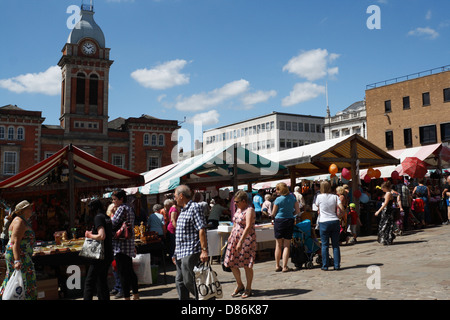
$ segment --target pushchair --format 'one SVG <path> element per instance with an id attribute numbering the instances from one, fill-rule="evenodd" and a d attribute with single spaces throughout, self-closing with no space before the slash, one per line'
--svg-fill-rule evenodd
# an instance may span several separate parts
<path id="1" fill-rule="evenodd" d="M 314 266 L 313 261 L 316 254 L 318 255 L 315 262 L 321 265 L 322 261 L 321 256 L 321 247 L 318 241 L 311 236 L 311 220 L 305 220 L 301 222 L 294 225 L 293 238 L 291 242 L 291 260 L 297 269 L 301 269 L 304 264 L 307 269 L 312 269 Z"/>

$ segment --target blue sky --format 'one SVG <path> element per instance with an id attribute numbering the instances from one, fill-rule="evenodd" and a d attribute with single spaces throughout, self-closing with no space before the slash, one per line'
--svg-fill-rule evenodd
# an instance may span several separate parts
<path id="1" fill-rule="evenodd" d="M 450 2 L 446 0 L 323 0 L 319 1 L 303 0 L 95 0 L 95 20 L 105 34 L 107 47 L 111 48 L 111 59 L 115 61 L 110 70 L 109 119 L 135 117 L 146 114 L 160 118 L 184 121 L 182 127 L 190 132 L 192 139 L 201 139 L 201 131 L 267 114 L 273 111 L 319 116 L 326 116 L 326 101 L 325 88 L 327 82 L 330 110 L 333 115 L 357 101 L 363 100 L 367 84 L 389 79 L 450 64 Z M 73 13 L 66 11 L 72 5 L 81 6 L 82 0 L 15 0 L 1 1 L 0 38 L 2 43 L 0 53 L 0 106 L 12 104 L 27 110 L 42 111 L 46 124 L 59 124 L 61 71 L 56 66 L 70 31 L 67 23 Z M 369 29 L 366 21 L 379 23 L 380 29 Z M 379 15 L 367 10 L 372 4 L 379 7 Z M 192 125 L 195 120 L 202 122 L 201 127 Z"/>

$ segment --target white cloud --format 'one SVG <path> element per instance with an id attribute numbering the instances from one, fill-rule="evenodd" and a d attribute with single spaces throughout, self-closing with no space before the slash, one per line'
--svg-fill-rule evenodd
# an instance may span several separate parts
<path id="1" fill-rule="evenodd" d="M 204 110 L 211 107 L 214 107 L 228 100 L 236 97 L 244 93 L 248 90 L 249 86 L 249 81 L 242 79 L 240 80 L 234 81 L 226 84 L 222 87 L 211 91 L 206 93 L 195 94 L 189 97 L 184 97 L 180 96 L 176 99 L 178 100 L 175 104 L 175 108 L 181 111 L 199 111 Z"/>
<path id="2" fill-rule="evenodd" d="M 271 98 L 276 96 L 277 92 L 275 90 L 272 90 L 268 91 L 259 91 L 245 95 L 242 99 L 242 102 L 246 105 L 252 105 L 264 102 Z"/>
<path id="3" fill-rule="evenodd" d="M 432 11 L 430 10 L 428 10 L 425 17 L 426 20 L 430 20 L 432 17 Z"/>
<path id="4" fill-rule="evenodd" d="M 295 84 L 293 89 L 287 97 L 283 98 L 282 102 L 282 106 L 290 106 L 304 102 L 315 98 L 321 94 L 325 94 L 325 87 L 314 83 L 306 82 L 304 83 L 299 83 Z"/>
<path id="5" fill-rule="evenodd" d="M 296 75 L 309 81 L 314 81 L 324 77 L 331 73 L 333 75 L 337 74 L 339 68 L 335 67 L 330 69 L 329 70 L 328 65 L 334 61 L 339 57 L 339 54 L 332 53 L 328 53 L 327 49 L 314 49 L 309 51 L 303 52 L 296 56 L 290 59 L 288 63 L 283 67 L 283 71 L 287 71 Z"/>
<path id="6" fill-rule="evenodd" d="M 430 39 L 436 39 L 439 35 L 439 33 L 435 30 L 429 27 L 421 28 L 423 27 L 419 27 L 415 29 L 408 32 L 408 35 L 411 36 L 419 36 L 426 37 Z"/>
<path id="7" fill-rule="evenodd" d="M 217 110 L 210 110 L 210 111 L 202 113 L 197 114 L 192 117 L 187 118 L 187 122 L 193 124 L 197 122 L 201 122 L 202 126 L 211 125 L 217 124 L 219 121 L 219 116 L 220 116 Z"/>
<path id="8" fill-rule="evenodd" d="M 9 79 L 0 79 L 0 87 L 16 93 L 36 93 L 48 95 L 53 96 L 60 94 L 61 90 L 61 84 L 62 76 L 60 67 L 56 66 L 52 66 L 43 72 L 37 73 L 30 73 L 22 75 L 17 76 Z"/>
<path id="9" fill-rule="evenodd" d="M 144 87 L 159 90 L 167 89 L 175 86 L 187 84 L 189 83 L 190 79 L 188 75 L 179 72 L 186 66 L 187 62 L 186 60 L 178 59 L 163 63 L 151 69 L 143 68 L 145 69 L 139 69 L 131 73 L 131 77 Z"/>

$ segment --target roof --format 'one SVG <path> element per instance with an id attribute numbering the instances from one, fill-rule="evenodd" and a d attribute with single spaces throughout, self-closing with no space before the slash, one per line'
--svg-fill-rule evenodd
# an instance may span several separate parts
<path id="1" fill-rule="evenodd" d="M 168 171 L 157 178 L 151 181 L 141 188 L 141 192 L 145 194 L 155 194 L 164 193 L 174 189 L 181 184 L 188 184 L 191 188 L 211 186 L 228 186 L 233 185 L 233 180 L 234 160 L 233 154 L 235 144 L 187 159 L 178 163 Z M 271 161 L 244 148 L 236 145 L 237 159 L 237 182 L 242 183 L 264 181 L 276 179 L 285 176 L 285 167 L 273 161 Z"/>
<path id="2" fill-rule="evenodd" d="M 98 44 L 101 48 L 105 48 L 106 44 L 105 43 L 105 38 L 103 32 L 99 26 L 95 22 L 93 17 L 94 13 L 93 11 L 81 10 L 80 14 L 82 19 L 78 22 L 72 30 L 68 38 L 67 42 L 73 44 L 77 44 L 81 39 L 86 38 L 90 38 L 96 40 Z"/>
<path id="3" fill-rule="evenodd" d="M 296 176 L 307 176 L 328 173 L 328 168 L 333 162 L 339 169 L 351 167 L 353 161 L 358 160 L 360 169 L 376 166 L 383 166 L 387 165 L 398 164 L 399 160 L 362 137 L 357 134 L 353 135 L 337 138 L 285 150 L 270 154 L 265 155 L 266 158 L 278 162 L 282 165 L 294 168 L 296 172 Z M 352 145 L 355 145 L 356 158 L 352 153 Z"/>
<path id="4" fill-rule="evenodd" d="M 72 145 L 68 145 L 50 157 L 27 169 L 12 177 L 0 182 L 0 186 L 2 197 L 9 193 L 10 196 L 18 190 L 24 192 L 42 192 L 46 190 L 66 189 L 68 184 L 63 180 L 67 180 L 70 169 L 69 163 L 73 160 L 73 175 L 76 189 L 91 189 L 110 187 L 121 187 L 138 186 L 144 184 L 144 178 L 140 174 L 116 167 L 87 153 L 80 149 Z"/>
<path id="5" fill-rule="evenodd" d="M 421 160 L 427 163 L 429 169 L 435 169 L 439 167 L 439 163 L 438 160 L 440 160 L 440 167 L 445 168 L 450 167 L 450 148 L 439 143 L 435 144 L 417 147 L 388 151 L 389 154 L 396 158 L 401 162 L 407 157 L 416 157 Z M 394 170 L 398 172 L 400 175 L 404 175 L 401 163 L 400 165 L 395 165 L 378 168 L 374 167 L 374 169 L 379 169 L 381 172 L 381 177 L 391 177 L 391 175 Z M 368 171 L 363 169 L 360 173 L 360 177 L 364 177 Z"/>

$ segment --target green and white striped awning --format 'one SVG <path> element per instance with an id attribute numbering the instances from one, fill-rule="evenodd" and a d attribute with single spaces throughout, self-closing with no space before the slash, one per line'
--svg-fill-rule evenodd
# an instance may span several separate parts
<path id="1" fill-rule="evenodd" d="M 233 145 L 195 156 L 180 162 L 173 168 L 156 179 L 151 181 L 141 189 L 149 192 L 146 194 L 155 194 L 164 193 L 174 189 L 181 184 L 200 186 L 218 185 L 226 183 L 233 185 L 234 159 L 234 145 Z M 240 146 L 236 146 L 236 151 L 237 179 L 239 183 L 254 182 L 272 180 L 285 172 L 282 173 L 286 168 L 278 163 L 267 159 L 248 150 Z"/>

